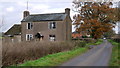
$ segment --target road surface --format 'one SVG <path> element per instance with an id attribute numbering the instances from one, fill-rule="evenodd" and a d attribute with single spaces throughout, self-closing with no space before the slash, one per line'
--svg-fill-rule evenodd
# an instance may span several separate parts
<path id="1" fill-rule="evenodd" d="M 108 66 L 109 61 L 111 54 L 112 50 L 112 46 L 107 40 L 103 40 L 105 41 L 100 45 L 96 46 L 92 49 L 86 53 L 82 55 L 76 57 L 62 64 L 61 66 Z"/>

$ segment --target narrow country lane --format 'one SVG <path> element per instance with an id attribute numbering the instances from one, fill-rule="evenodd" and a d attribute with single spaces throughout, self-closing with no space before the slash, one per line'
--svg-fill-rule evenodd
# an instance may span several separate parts
<path id="1" fill-rule="evenodd" d="M 111 43 L 110 43 L 106 40 L 104 40 L 104 42 L 102 44 L 95 47 L 86 53 L 82 55 L 76 57 L 72 59 L 67 62 L 64 63 L 60 66 L 108 66 L 109 61 L 111 54 L 112 50 L 112 46 Z"/>

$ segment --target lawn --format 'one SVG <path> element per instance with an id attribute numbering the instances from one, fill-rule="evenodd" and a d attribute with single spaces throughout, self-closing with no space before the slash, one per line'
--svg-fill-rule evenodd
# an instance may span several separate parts
<path id="1" fill-rule="evenodd" d="M 109 40 L 112 44 L 113 46 L 111 59 L 109 65 L 112 66 L 120 66 L 120 43 L 114 42 L 113 40 Z"/>

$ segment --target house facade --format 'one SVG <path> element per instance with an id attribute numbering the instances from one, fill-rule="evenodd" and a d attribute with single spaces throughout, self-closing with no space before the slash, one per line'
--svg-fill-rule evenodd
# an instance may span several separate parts
<path id="1" fill-rule="evenodd" d="M 67 41 L 71 40 L 72 28 L 72 21 L 70 17 L 70 10 L 71 9 L 67 8 L 65 9 L 65 13 L 58 13 L 42 14 L 30 14 L 29 11 L 24 11 L 23 16 L 24 17 L 22 21 L 21 22 L 21 32 L 22 30 L 21 35 L 21 40 L 24 41 L 31 41 L 36 39 L 35 36 L 38 32 L 39 33 L 43 36 L 45 37 L 41 40 L 44 41 Z"/>

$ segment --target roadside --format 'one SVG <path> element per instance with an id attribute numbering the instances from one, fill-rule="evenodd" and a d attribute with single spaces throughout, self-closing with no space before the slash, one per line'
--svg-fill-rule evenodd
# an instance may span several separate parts
<path id="1" fill-rule="evenodd" d="M 55 66 L 60 64 L 63 63 L 63 62 L 68 60 L 72 58 L 73 57 L 78 56 L 76 55 L 81 54 L 87 51 L 87 48 L 79 48 L 71 51 L 63 52 L 62 52 L 50 55 L 48 55 L 37 60 L 31 61 L 26 62 L 22 64 L 19 65 L 21 66 Z"/>
<path id="2" fill-rule="evenodd" d="M 111 58 L 109 65 L 112 66 L 120 66 L 120 43 L 118 43 L 112 40 L 107 40 L 112 43 L 113 46 Z"/>
<path id="3" fill-rule="evenodd" d="M 82 47 L 81 49 L 81 47 L 73 49 L 73 50 L 65 52 L 62 52 L 54 54 L 48 55 L 37 60 L 32 61 L 28 61 L 24 63 L 19 65 L 20 66 L 57 66 L 63 63 L 64 62 L 69 60 L 76 56 L 80 55 L 86 52 L 87 50 L 88 52 L 88 48 L 89 44 L 93 44 L 94 43 L 85 44 L 88 45 L 86 47 Z M 103 42 L 100 40 L 99 40 L 95 43 L 99 44 L 98 43 L 101 44 Z M 100 42 L 101 42 L 101 43 L 100 43 Z"/>
<path id="4" fill-rule="evenodd" d="M 112 46 L 107 40 L 103 40 L 105 41 L 100 45 L 97 46 L 86 53 L 82 55 L 78 56 L 73 59 L 69 60 L 69 61 L 62 64 L 61 66 L 108 66 L 109 61 L 111 54 L 112 50 Z"/>

